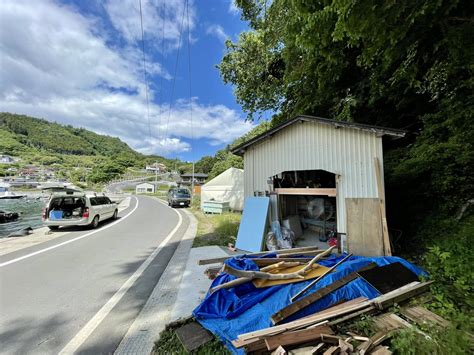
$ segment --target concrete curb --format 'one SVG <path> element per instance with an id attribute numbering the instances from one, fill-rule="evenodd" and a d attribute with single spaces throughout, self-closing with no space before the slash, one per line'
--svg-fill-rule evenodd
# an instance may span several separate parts
<path id="1" fill-rule="evenodd" d="M 187 262 L 188 256 L 192 246 L 197 230 L 197 221 L 193 214 L 186 210 L 180 210 L 187 215 L 190 221 L 189 225 L 174 254 L 151 294 L 145 305 L 129 329 L 116 350 L 114 354 L 149 354 L 152 350 L 154 346 L 154 342 L 158 339 L 160 332 L 164 329 L 166 324 L 170 321 L 171 314 L 178 295 L 179 288 Z"/>

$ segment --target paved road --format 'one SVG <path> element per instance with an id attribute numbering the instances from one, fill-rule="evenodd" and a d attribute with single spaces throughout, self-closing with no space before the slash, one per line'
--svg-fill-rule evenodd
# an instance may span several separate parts
<path id="1" fill-rule="evenodd" d="M 108 354 L 114 351 L 147 299 L 172 256 L 189 222 L 184 213 L 172 209 L 149 197 L 133 198 L 129 208 L 121 212 L 116 224 L 104 222 L 97 232 L 78 228 L 63 237 L 9 254 L 0 257 L 0 354 L 56 354 L 62 351 L 79 353 Z"/>

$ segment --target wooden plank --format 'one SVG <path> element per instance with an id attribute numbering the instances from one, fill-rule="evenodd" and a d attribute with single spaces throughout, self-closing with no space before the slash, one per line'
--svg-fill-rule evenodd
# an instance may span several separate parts
<path id="1" fill-rule="evenodd" d="M 321 334 L 333 334 L 332 330 L 328 325 L 324 325 L 318 327 L 283 333 L 265 338 L 265 342 L 268 350 L 270 351 L 277 348 L 280 345 L 284 346 L 289 345 L 293 345 L 305 343 L 312 340 L 320 338 Z"/>
<path id="2" fill-rule="evenodd" d="M 282 309 L 276 313 L 271 316 L 272 323 L 276 324 L 282 321 L 292 315 L 303 309 L 327 295 L 354 280 L 358 277 L 358 272 L 372 268 L 376 266 L 375 262 L 370 264 L 357 270 L 325 287 L 324 287 L 313 293 L 309 295 L 304 297 Z"/>
<path id="3" fill-rule="evenodd" d="M 345 198 L 346 212 L 347 247 L 348 251 L 356 255 L 367 256 L 384 256 L 381 218 L 380 211 L 379 200 L 375 198 Z"/>
<path id="4" fill-rule="evenodd" d="M 336 197 L 336 188 L 276 188 L 275 191 L 278 195 L 304 195 L 323 196 Z"/>
<path id="5" fill-rule="evenodd" d="M 405 307 L 400 310 L 401 314 L 411 321 L 418 324 L 433 323 L 443 327 L 450 325 L 450 322 L 438 315 L 421 306 L 415 306 L 411 307 Z"/>
<path id="6" fill-rule="evenodd" d="M 399 262 L 388 264 L 369 270 L 364 270 L 359 273 L 361 277 L 382 294 L 386 294 L 391 291 L 398 289 L 403 286 L 419 280 L 417 275 Z"/>
<path id="7" fill-rule="evenodd" d="M 336 319 L 330 322 L 329 321 L 329 325 L 337 325 L 345 322 L 361 315 L 366 314 L 370 314 L 375 313 L 376 309 L 373 305 L 363 309 L 359 311 L 350 313 L 350 314 L 344 316 Z"/>
<path id="8" fill-rule="evenodd" d="M 276 350 L 271 353 L 271 355 L 286 355 L 287 353 L 285 349 L 281 346 L 279 346 Z"/>
<path id="9" fill-rule="evenodd" d="M 296 278 L 276 280 L 260 279 L 253 279 L 252 282 L 256 288 L 261 288 L 273 286 L 285 284 L 306 281 L 320 276 L 325 273 L 328 268 L 323 266 L 319 266 L 314 268 L 309 271 L 301 278 Z M 269 273 L 274 274 L 288 274 L 293 273 L 299 271 L 304 268 L 307 264 L 291 267 L 283 269 L 274 269 L 269 271 Z"/>
<path id="10" fill-rule="evenodd" d="M 391 313 L 385 313 L 381 315 L 374 318 L 374 324 L 376 328 L 380 331 L 384 330 L 388 331 L 396 329 L 405 328 L 410 328 L 413 326 L 395 314 L 390 312 Z"/>
<path id="11" fill-rule="evenodd" d="M 313 258 L 309 258 L 303 257 L 305 258 L 253 258 L 252 261 L 256 263 L 258 266 L 263 267 L 261 266 L 266 266 L 284 261 L 287 262 L 301 262 L 301 264 L 305 264 Z"/>
<path id="12" fill-rule="evenodd" d="M 289 299 L 292 303 L 320 280 L 335 269 L 341 264 L 345 262 L 347 260 L 352 257 L 352 254 L 349 254 L 340 260 L 334 265 L 326 271 L 327 272 L 314 280 L 307 285 L 301 290 Z"/>
<path id="13" fill-rule="evenodd" d="M 385 199 L 385 193 L 383 184 L 381 168 L 380 163 L 376 156 L 374 159 L 375 170 L 377 183 L 377 188 L 378 192 L 381 217 L 383 238 L 383 245 L 384 253 L 387 257 L 392 255 L 387 222 L 386 216 Z"/>
<path id="14" fill-rule="evenodd" d="M 370 305 L 368 301 L 363 301 L 356 304 L 351 304 L 345 307 L 335 310 L 328 309 L 328 310 L 300 319 L 284 324 L 272 327 L 246 333 L 242 334 L 238 336 L 238 340 L 243 341 L 251 339 L 256 338 L 273 335 L 286 331 L 295 329 L 302 326 L 309 326 L 322 321 L 355 311 L 365 308 Z"/>
<path id="15" fill-rule="evenodd" d="M 428 291 L 430 286 L 434 281 L 428 281 L 430 282 L 417 283 L 413 283 L 405 286 L 399 289 L 378 297 L 372 300 L 372 302 L 376 307 L 380 309 L 384 309 L 393 305 L 393 304 L 402 302 L 408 299 L 424 292 Z"/>
<path id="16" fill-rule="evenodd" d="M 326 250 L 312 250 L 308 251 L 304 251 L 287 253 L 279 253 L 277 254 L 277 258 L 283 258 L 299 256 L 313 256 L 313 257 L 324 252 Z"/>
<path id="17" fill-rule="evenodd" d="M 275 251 L 267 251 L 252 253 L 246 253 L 231 255 L 223 257 L 204 259 L 198 260 L 198 265 L 204 265 L 208 264 L 221 263 L 230 258 L 234 257 L 253 256 L 253 257 L 262 256 L 271 253 L 275 253 L 279 255 L 284 254 L 300 252 L 313 250 L 317 250 L 320 248 L 316 246 L 307 246 L 309 247 L 304 247 L 287 249 L 283 249 Z"/>
<path id="18" fill-rule="evenodd" d="M 321 341 L 325 343 L 334 344 L 339 344 L 339 340 L 341 340 L 341 337 L 330 334 L 321 334 L 320 337 Z"/>
<path id="19" fill-rule="evenodd" d="M 340 353 L 340 348 L 337 346 L 332 346 L 326 350 L 323 354 L 324 355 L 335 355 Z"/>
<path id="20" fill-rule="evenodd" d="M 178 338 L 182 344 L 186 351 L 191 352 L 197 349 L 201 346 L 210 341 L 213 340 L 212 334 L 205 329 L 197 322 L 193 322 L 185 325 L 175 330 Z"/>

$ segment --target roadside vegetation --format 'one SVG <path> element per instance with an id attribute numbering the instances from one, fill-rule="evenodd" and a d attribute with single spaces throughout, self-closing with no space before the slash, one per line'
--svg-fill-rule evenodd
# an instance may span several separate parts
<path id="1" fill-rule="evenodd" d="M 206 214 L 201 211 L 200 206 L 200 201 L 199 197 L 194 197 L 193 203 L 191 209 L 198 222 L 198 228 L 196 236 L 194 240 L 193 247 L 211 246 L 213 245 L 226 247 L 230 244 L 235 244 L 237 234 L 242 214 L 237 212 L 229 212 L 221 214 Z"/>

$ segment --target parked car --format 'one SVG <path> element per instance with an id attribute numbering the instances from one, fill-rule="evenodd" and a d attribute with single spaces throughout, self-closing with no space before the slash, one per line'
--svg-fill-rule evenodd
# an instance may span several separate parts
<path id="1" fill-rule="evenodd" d="M 43 210 L 43 224 L 47 226 L 52 230 L 56 230 L 61 226 L 89 226 L 95 229 L 100 222 L 111 218 L 116 220 L 118 213 L 117 204 L 104 195 L 90 194 L 86 194 L 82 192 L 72 191 L 53 193 Z"/>
<path id="2" fill-rule="evenodd" d="M 191 196 L 189 190 L 185 188 L 173 188 L 169 190 L 168 195 L 168 205 L 172 207 L 176 206 L 180 206 L 189 207 L 189 206 L 191 202 Z"/>

